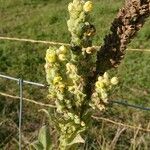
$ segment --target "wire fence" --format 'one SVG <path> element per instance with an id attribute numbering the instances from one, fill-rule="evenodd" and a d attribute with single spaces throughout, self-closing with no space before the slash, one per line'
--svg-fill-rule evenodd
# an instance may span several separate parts
<path id="1" fill-rule="evenodd" d="M 11 37 L 2 37 L 1 35 L 0 40 L 18 41 L 21 42 L 38 43 L 50 45 L 63 45 L 70 46 L 70 44 L 66 43 L 59 42 L 49 41 L 40 40 L 28 39 L 23 38 Z M 150 52 L 150 49 L 139 49 L 135 48 L 137 49 L 131 48 L 126 49 L 129 51 L 133 51 L 146 52 Z M 100 46 L 96 46 L 94 47 L 100 48 Z"/>
<path id="2" fill-rule="evenodd" d="M 46 88 L 48 85 L 35 82 L 25 80 L 21 78 L 15 78 L 10 76 L 4 75 L 0 73 L 0 78 L 4 78 L 10 80 L 16 81 L 17 85 L 18 83 L 19 91 L 19 96 L 17 96 L 11 95 L 7 93 L 1 92 L 0 93 L 1 96 L 8 97 L 14 99 L 18 99 L 20 103 L 19 108 L 19 126 L 18 130 L 19 134 L 19 150 L 20 150 L 23 148 L 21 147 L 22 143 L 22 115 L 23 103 L 24 101 L 32 103 L 38 105 L 42 106 L 55 108 L 55 106 L 53 105 L 43 103 L 39 102 L 36 101 L 31 99 L 25 98 L 23 96 L 23 88 L 24 84 L 26 84 L 33 85 L 38 87 L 42 87 Z M 36 43 L 40 43 L 50 45 L 64 45 L 68 46 L 71 44 L 65 43 L 55 42 L 49 41 L 35 40 L 31 39 L 27 39 L 12 37 L 0 37 L 0 40 L 7 40 L 14 41 L 25 42 Z M 124 106 L 133 108 L 145 111 L 150 111 L 150 108 L 148 107 L 139 106 L 139 105 L 130 104 L 125 100 L 112 100 L 111 103 L 114 104 L 122 105 Z M 99 120 L 103 120 L 107 122 L 112 123 L 116 125 L 123 126 L 128 128 L 140 130 L 146 132 L 150 132 L 150 129 L 146 129 L 129 125 L 124 124 L 122 123 L 116 122 L 107 118 L 105 118 L 93 116 L 93 118 Z M 126 50 L 133 51 L 137 51 L 150 52 L 150 49 L 136 49 L 130 48 Z M 99 47 L 101 46 L 97 46 L 95 47 Z"/>
<path id="3" fill-rule="evenodd" d="M 21 78 L 16 78 L 9 76 L 1 74 L 0 73 L 0 77 L 6 79 L 16 81 L 17 85 L 18 83 L 19 89 L 19 96 L 14 96 L 6 93 L 0 92 L 0 95 L 3 96 L 8 97 L 14 99 L 18 99 L 20 100 L 19 113 L 19 126 L 18 130 L 19 134 L 19 150 L 21 150 L 22 140 L 22 117 L 23 101 L 25 101 L 42 106 L 51 107 L 55 108 L 55 106 L 54 105 L 46 104 L 39 102 L 37 102 L 37 101 L 25 98 L 23 98 L 23 88 L 24 84 L 27 84 L 36 86 L 41 87 L 45 87 L 46 89 L 47 85 L 35 82 L 24 80 Z M 112 123 L 116 125 L 127 127 L 133 129 L 141 130 L 142 131 L 146 132 L 150 132 L 150 129 L 146 129 L 133 126 L 129 125 L 124 125 L 126 124 L 116 122 L 112 120 L 105 118 L 93 116 L 93 118 L 99 120 L 103 120 L 107 122 Z M 112 100 L 111 103 L 112 103 L 129 107 L 146 111 L 150 111 L 150 109 L 149 107 L 145 107 L 137 105 L 130 104 L 125 101 L 121 100 Z"/>

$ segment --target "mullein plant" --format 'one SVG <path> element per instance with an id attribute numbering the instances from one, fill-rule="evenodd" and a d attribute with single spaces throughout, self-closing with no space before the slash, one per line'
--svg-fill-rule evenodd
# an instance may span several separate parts
<path id="1" fill-rule="evenodd" d="M 68 29 L 71 34 L 71 42 L 70 46 L 65 46 L 63 45 L 59 47 L 54 46 L 50 46 L 46 53 L 46 63 L 45 67 L 46 73 L 46 79 L 48 83 L 49 87 L 49 94 L 48 96 L 49 100 L 54 102 L 56 106 L 55 118 L 53 118 L 57 129 L 59 132 L 59 149 L 64 150 L 72 148 L 72 149 L 76 149 L 75 147 L 77 143 L 84 143 L 84 140 L 81 135 L 89 127 L 89 123 L 91 119 L 92 111 L 97 109 L 101 111 L 105 109 L 107 103 L 108 105 L 108 100 L 109 92 L 112 87 L 118 83 L 118 79 L 116 77 L 110 78 L 106 71 L 103 76 L 98 76 L 95 82 L 90 81 L 94 76 L 95 68 L 96 70 L 97 52 L 97 48 L 92 45 L 92 40 L 96 32 L 94 25 L 90 23 L 90 14 L 93 9 L 93 4 L 91 1 L 77 0 L 73 0 L 73 2 L 68 4 L 68 9 L 70 17 L 68 21 L 67 20 Z"/>
<path id="2" fill-rule="evenodd" d="M 78 143 L 83 143 L 85 142 L 83 138 L 84 132 L 89 128 L 92 114 L 95 110 L 104 111 L 108 103 L 110 90 L 119 83 L 117 77 L 110 78 L 108 73 L 106 71 L 112 68 L 116 68 L 124 57 L 126 46 L 141 28 L 144 25 L 146 18 L 150 16 L 150 0 L 126 0 L 125 5 L 119 12 L 117 16 L 114 20 L 110 29 L 111 33 L 105 37 L 103 46 L 98 50 L 96 47 L 92 46 L 92 40 L 96 32 L 94 25 L 90 23 L 90 14 L 93 9 L 93 5 L 92 1 L 77 0 L 73 0 L 73 2 L 68 4 L 68 9 L 70 17 L 68 21 L 67 20 L 68 29 L 71 35 L 71 41 L 70 46 L 63 45 L 59 47 L 50 46 L 46 53 L 46 63 L 45 67 L 46 73 L 46 77 L 49 87 L 49 94 L 48 96 L 49 100 L 55 104 L 55 108 L 50 109 L 51 113 L 45 110 L 42 111 L 46 112 L 57 129 L 59 133 L 59 150 L 78 149 Z M 38 140 L 31 144 L 36 150 L 45 150 L 56 149 L 52 145 L 48 128 L 45 126 L 40 129 Z"/>

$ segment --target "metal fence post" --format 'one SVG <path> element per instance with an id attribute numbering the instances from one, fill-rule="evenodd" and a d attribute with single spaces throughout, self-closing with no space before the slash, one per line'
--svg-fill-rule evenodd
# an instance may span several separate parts
<path id="1" fill-rule="evenodd" d="M 23 101 L 23 79 L 20 78 L 19 81 L 19 94 L 20 100 L 19 113 L 19 150 L 23 149 L 21 148 L 22 144 L 22 115 Z"/>

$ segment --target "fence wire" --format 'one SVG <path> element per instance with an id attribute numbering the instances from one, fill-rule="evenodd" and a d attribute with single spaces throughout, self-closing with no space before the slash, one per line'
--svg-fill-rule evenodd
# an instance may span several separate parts
<path id="1" fill-rule="evenodd" d="M 28 39 L 23 38 L 11 37 L 0 37 L 0 40 L 4 40 L 15 41 L 23 42 L 38 43 L 50 45 L 63 45 L 70 46 L 70 44 L 66 43 L 59 42 L 49 41 L 40 40 Z M 129 48 L 126 50 L 131 51 L 147 52 L 150 52 L 150 49 L 137 49 Z M 100 46 L 96 46 L 94 47 L 100 48 Z"/>
<path id="2" fill-rule="evenodd" d="M 9 94 L 0 92 L 0 95 L 16 99 L 20 99 L 19 117 L 19 150 L 22 150 L 21 143 L 22 145 L 22 116 L 23 100 L 33 103 L 38 105 L 51 107 L 55 107 L 55 106 L 47 104 L 42 104 L 44 103 L 37 102 L 34 100 L 29 99 L 25 98 L 23 98 L 23 85 L 25 84 L 34 85 L 40 87 L 47 87 L 47 85 L 30 81 L 23 80 L 22 78 L 16 78 L 9 76 L 5 76 L 7 75 L 0 74 L 0 77 L 3 78 L 16 81 L 18 83 L 19 87 L 19 98 L 18 96 L 14 96 Z M 50 45 L 64 45 L 68 46 L 71 44 L 65 43 L 55 42 L 49 41 L 35 40 L 31 39 L 27 39 L 12 37 L 0 37 L 0 40 L 20 41 L 21 42 L 39 43 Z M 118 101 L 114 100 L 116 101 L 112 101 L 112 103 L 129 107 L 146 111 L 150 111 L 150 108 L 146 108 L 141 106 L 130 104 L 125 101 Z M 95 119 L 99 119 L 104 120 L 111 123 L 118 125 L 124 126 L 129 128 L 136 129 L 148 132 L 150 132 L 150 130 L 149 129 L 137 128 L 133 126 L 127 125 L 121 124 L 123 123 L 118 123 L 114 121 L 104 118 L 99 118 L 95 117 Z M 130 49 L 126 49 L 130 51 L 150 52 L 150 49 L 136 49 L 128 48 Z M 97 46 L 95 47 L 99 47 L 101 46 Z"/>
<path id="3" fill-rule="evenodd" d="M 34 101 L 36 100 L 32 100 L 25 98 L 23 98 L 23 85 L 26 84 L 32 85 L 40 87 L 47 87 L 47 85 L 35 82 L 24 80 L 21 78 L 15 78 L 10 76 L 4 75 L 0 73 L 0 77 L 3 78 L 10 80 L 16 81 L 18 83 L 19 89 L 19 97 L 10 95 L 9 94 L 0 92 L 0 96 L 1 95 L 12 98 L 17 99 L 21 100 L 20 101 L 19 116 L 19 130 L 18 128 L 19 132 L 19 150 L 22 150 L 22 146 L 21 148 L 22 142 L 22 112 L 23 104 L 23 100 L 25 100 L 29 102 L 33 102 L 32 103 L 44 106 L 56 107 L 55 106 L 41 103 Z M 117 103 L 118 105 L 122 105 L 127 106 L 138 109 L 146 111 L 150 111 L 150 108 L 146 108 L 141 106 L 135 105 L 130 104 L 124 101 L 120 101 L 114 100 L 116 101 L 112 101 L 112 103 Z M 126 127 L 134 128 L 132 127 L 134 126 L 127 125 L 121 124 L 123 123 L 117 123 L 115 122 L 116 125 L 124 125 Z M 147 130 L 147 132 L 150 132 L 150 130 L 148 129 L 142 129 L 138 128 L 136 129 L 144 131 Z M 103 119 L 108 122 L 114 123 L 114 121 L 106 119 Z M 98 118 L 101 119 L 103 118 Z M 136 128 L 135 126 L 134 129 Z"/>

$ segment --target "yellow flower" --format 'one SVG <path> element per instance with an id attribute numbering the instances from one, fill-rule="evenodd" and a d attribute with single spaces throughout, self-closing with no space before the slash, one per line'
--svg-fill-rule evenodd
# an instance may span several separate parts
<path id="1" fill-rule="evenodd" d="M 84 5 L 83 8 L 85 12 L 91 12 L 93 9 L 93 3 L 91 1 L 87 1 Z"/>
<path id="2" fill-rule="evenodd" d="M 75 87 L 73 86 L 68 86 L 68 91 L 72 92 L 73 91 L 75 90 Z"/>
<path id="3" fill-rule="evenodd" d="M 47 61 L 51 63 L 57 62 L 56 61 L 56 54 L 54 53 L 47 53 L 46 56 Z"/>
<path id="4" fill-rule="evenodd" d="M 97 89 L 101 88 L 100 89 L 106 87 L 104 86 L 106 85 L 102 82 L 96 82 L 96 88 L 99 88 Z"/>
<path id="5" fill-rule="evenodd" d="M 56 76 L 55 78 L 54 76 L 53 83 L 54 84 L 55 84 L 59 83 L 62 79 L 62 77 L 60 76 Z"/>
<path id="6" fill-rule="evenodd" d="M 119 84 L 117 83 L 119 82 L 117 77 L 113 77 L 111 80 L 111 84 L 115 85 Z"/>

